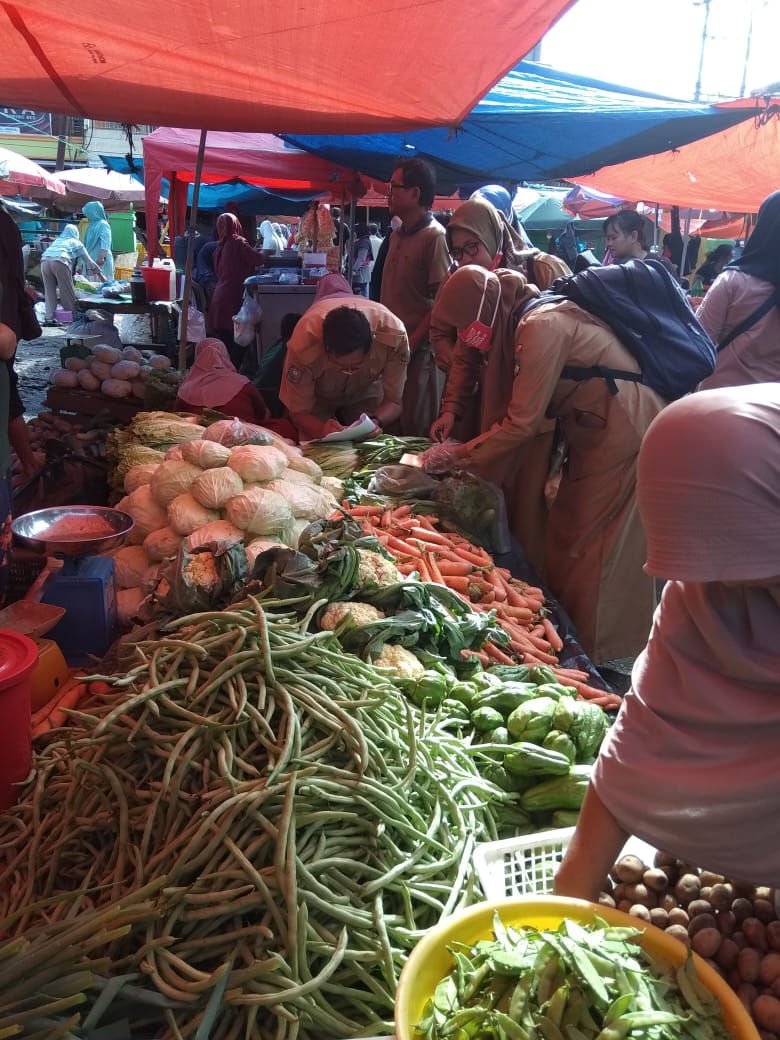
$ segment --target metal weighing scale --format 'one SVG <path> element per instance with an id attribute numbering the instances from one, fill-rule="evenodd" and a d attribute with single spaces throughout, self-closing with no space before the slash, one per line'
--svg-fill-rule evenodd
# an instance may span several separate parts
<path id="1" fill-rule="evenodd" d="M 89 505 L 75 505 L 38 510 L 23 515 L 12 521 L 12 533 L 20 544 L 47 555 L 46 567 L 36 582 L 33 597 L 42 603 L 65 608 L 65 614 L 49 633 L 50 638 L 58 644 L 69 666 L 85 664 L 92 658 L 104 656 L 114 639 L 117 621 L 114 558 L 97 555 L 123 545 L 135 522 L 130 515 L 115 509 Z M 77 531 L 80 523 L 84 533 Z"/>

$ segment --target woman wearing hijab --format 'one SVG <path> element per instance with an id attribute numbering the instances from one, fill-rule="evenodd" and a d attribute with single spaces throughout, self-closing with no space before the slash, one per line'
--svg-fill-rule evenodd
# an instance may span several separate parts
<path id="1" fill-rule="evenodd" d="M 780 888 L 780 791 L 777 750 L 780 745 L 780 642 L 780 561 L 780 388 L 775 382 L 704 391 L 672 403 L 651 426 L 640 452 L 637 495 L 648 544 L 646 572 L 667 579 L 647 646 L 634 665 L 632 685 L 600 753 L 575 834 L 556 880 L 558 894 L 595 899 L 628 833 L 699 867 Z"/>
<path id="2" fill-rule="evenodd" d="M 77 308 L 77 300 L 73 275 L 73 267 L 76 260 L 82 260 L 88 270 L 101 280 L 105 280 L 100 269 L 90 256 L 84 245 L 80 240 L 77 227 L 69 223 L 43 253 L 41 259 L 41 274 L 44 286 L 45 302 L 45 326 L 55 326 L 60 324 L 54 320 L 58 290 L 62 307 L 75 314 Z"/>
<path id="3" fill-rule="evenodd" d="M 541 535 L 531 522 L 525 535 L 517 519 L 519 507 L 531 509 L 533 518 L 541 513 L 539 470 L 527 456 L 546 420 L 558 419 L 569 451 L 557 493 L 544 522 L 542 575 L 575 624 L 582 646 L 596 664 L 636 654 L 645 645 L 654 607 L 653 581 L 643 573 L 645 542 L 635 500 L 636 460 L 645 431 L 666 402 L 648 386 L 626 379 L 614 395 L 602 377 L 577 382 L 566 376 L 566 366 L 604 367 L 639 373 L 637 360 L 603 322 L 570 301 L 542 303 L 528 310 L 529 297 L 521 291 L 497 304 L 497 288 L 506 278 L 466 266 L 451 276 L 436 301 L 439 322 L 448 318 L 458 328 L 459 354 L 468 349 L 486 351 L 486 372 L 496 347 L 506 359 L 503 413 L 499 414 L 501 387 L 497 377 L 496 415 L 490 426 L 462 445 L 441 444 L 422 454 L 423 467 L 436 471 L 466 465 L 480 475 L 500 474 L 503 468 L 521 467 L 507 496 L 510 514 L 515 510 L 515 533 L 538 570 L 535 547 Z M 433 426 L 432 434 L 443 437 L 447 430 Z M 513 273 L 515 284 L 527 285 L 519 273 Z M 507 368 L 514 349 L 511 383 Z M 526 465 L 533 476 L 523 477 Z"/>
<path id="4" fill-rule="evenodd" d="M 239 219 L 233 213 L 222 213 L 216 220 L 217 244 L 213 257 L 213 264 L 217 280 L 207 315 L 209 333 L 226 344 L 232 363 L 239 368 L 245 349 L 235 343 L 233 332 L 233 317 L 240 309 L 243 297 L 245 279 L 251 276 L 264 261 L 263 253 L 254 249 L 243 236 Z"/>
<path id="5" fill-rule="evenodd" d="M 719 349 L 714 373 L 702 382 L 700 389 L 706 389 L 780 380 L 780 190 L 767 197 L 761 205 L 753 231 L 741 256 L 727 265 L 714 282 L 696 313 L 699 320 Z"/>
<path id="6" fill-rule="evenodd" d="M 262 396 L 249 379 L 236 371 L 221 340 L 214 338 L 207 338 L 198 342 L 195 353 L 195 363 L 180 386 L 175 407 L 179 410 L 200 414 L 204 409 L 209 408 L 251 423 L 264 424 L 270 416 Z"/>
<path id="7" fill-rule="evenodd" d="M 84 233 L 84 245 L 91 258 L 96 262 L 106 280 L 110 281 L 114 279 L 114 261 L 112 251 L 112 231 L 111 226 L 107 219 L 104 207 L 99 201 L 91 201 L 84 205 L 82 212 L 88 223 Z"/>
<path id="8" fill-rule="evenodd" d="M 354 238 L 352 250 L 352 287 L 354 291 L 365 297 L 369 297 L 369 291 L 373 266 L 374 256 L 369 227 L 367 223 L 357 223 L 355 227 Z"/>

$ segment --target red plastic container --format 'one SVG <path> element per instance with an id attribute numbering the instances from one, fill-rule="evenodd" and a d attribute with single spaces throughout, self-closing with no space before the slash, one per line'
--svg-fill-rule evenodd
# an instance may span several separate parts
<path id="1" fill-rule="evenodd" d="M 0 629 L 0 811 L 10 808 L 17 801 L 17 790 L 15 786 L 26 778 L 30 770 L 32 758 L 31 749 L 31 674 L 38 660 L 38 649 L 34 641 L 26 636 L 7 630 Z"/>
<path id="2" fill-rule="evenodd" d="M 141 270 L 146 285 L 148 301 L 171 301 L 171 272 L 169 268 L 163 267 L 153 267 L 143 266 Z"/>

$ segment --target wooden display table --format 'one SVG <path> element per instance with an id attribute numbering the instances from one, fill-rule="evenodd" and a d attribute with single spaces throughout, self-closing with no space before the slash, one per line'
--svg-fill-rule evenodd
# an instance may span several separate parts
<path id="1" fill-rule="evenodd" d="M 69 412 L 85 416 L 107 415 L 119 425 L 125 425 L 131 421 L 136 413 L 146 409 L 144 402 L 133 398 L 123 399 L 110 398 L 101 393 L 88 391 L 81 389 L 49 386 L 44 403 L 52 412 Z"/>

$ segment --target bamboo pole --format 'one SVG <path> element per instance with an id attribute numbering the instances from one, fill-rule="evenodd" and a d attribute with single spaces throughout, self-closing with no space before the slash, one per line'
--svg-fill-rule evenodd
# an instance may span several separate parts
<path id="1" fill-rule="evenodd" d="M 195 170 L 186 254 L 180 325 L 178 360 L 178 368 L 183 371 L 186 367 L 187 333 L 189 305 L 192 281 L 192 273 L 194 254 L 195 234 L 198 212 L 199 193 L 201 182 L 207 130 L 201 130 Z"/>

